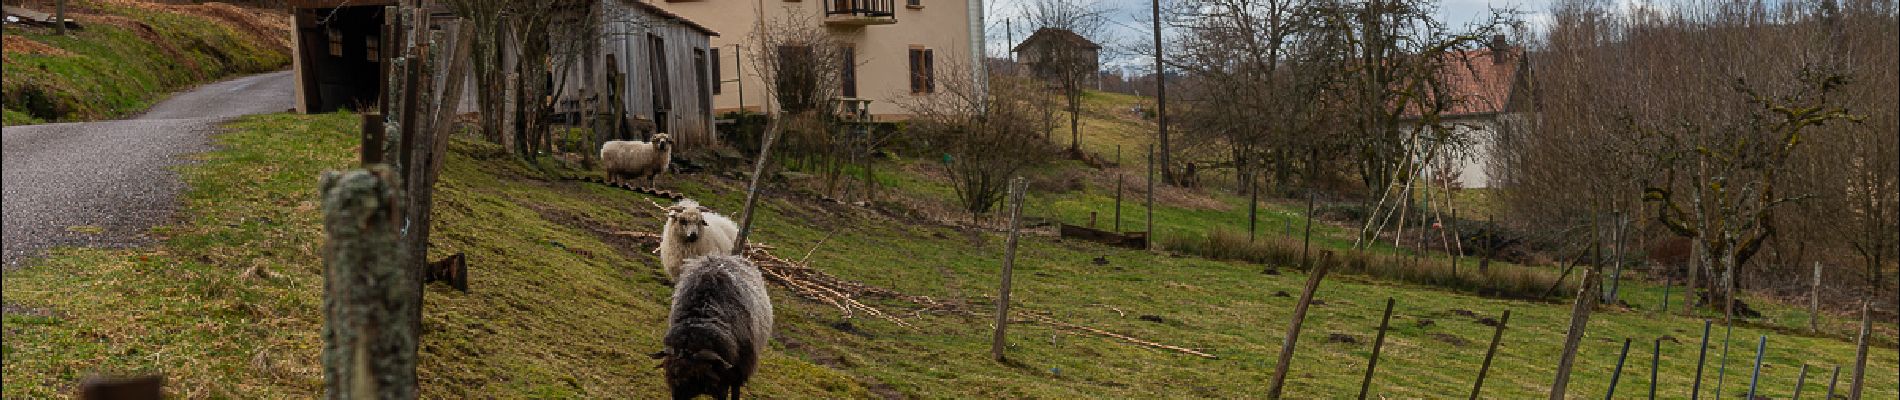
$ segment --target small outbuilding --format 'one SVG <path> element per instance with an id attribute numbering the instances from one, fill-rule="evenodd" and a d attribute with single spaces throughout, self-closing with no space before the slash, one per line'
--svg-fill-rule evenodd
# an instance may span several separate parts
<path id="1" fill-rule="evenodd" d="M 611 123 L 593 123 L 596 128 L 605 128 L 605 138 L 621 138 L 665 132 L 679 145 L 689 147 L 716 143 L 712 108 L 715 50 L 709 40 L 718 33 L 700 24 L 640 0 L 600 0 L 591 4 L 592 10 L 573 10 L 578 15 L 590 15 L 595 23 L 588 36 L 596 41 L 581 49 L 579 63 L 566 71 L 567 75 L 557 94 L 556 112 L 571 115 L 607 115 Z"/>
<path id="2" fill-rule="evenodd" d="M 1058 82 L 1068 76 L 1080 79 L 1079 84 L 1084 87 L 1096 87 L 1099 81 L 1100 59 L 1099 60 L 1100 45 L 1068 29 L 1052 28 L 1041 28 L 1012 49 L 1017 61 L 1041 79 Z"/>
<path id="3" fill-rule="evenodd" d="M 381 84 L 381 67 L 384 54 L 382 39 L 385 7 L 397 5 L 396 0 L 289 0 L 289 5 L 293 18 L 293 73 L 296 79 L 296 110 L 305 113 L 331 112 L 341 109 L 364 110 L 374 107 Z"/>

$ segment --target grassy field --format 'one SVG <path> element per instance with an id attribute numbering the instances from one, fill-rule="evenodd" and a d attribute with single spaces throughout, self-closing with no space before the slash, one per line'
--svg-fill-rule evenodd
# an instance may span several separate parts
<path id="1" fill-rule="evenodd" d="M 872 296 L 861 300 L 904 318 L 914 329 L 873 318 L 846 319 L 834 308 L 773 287 L 779 331 L 750 392 L 764 398 L 1262 398 L 1291 308 L 1306 276 L 1289 267 L 1267 276 L 1259 265 L 1113 248 L 1031 234 L 1024 240 L 1015 273 L 1014 305 L 1020 319 L 1035 315 L 1218 355 L 1207 359 L 1029 321 L 1012 324 L 1008 364 L 988 360 L 989 318 L 1003 243 L 1001 234 L 831 203 L 796 190 L 776 192 L 763 203 L 756 240 L 844 279 L 944 301 L 967 313 L 923 310 L 908 302 Z M 156 229 L 163 243 L 142 249 L 63 249 L 32 265 L 5 274 L 4 398 L 55 397 L 69 392 L 77 379 L 95 373 L 164 372 L 175 394 L 191 397 L 305 397 L 320 388 L 320 228 L 314 189 L 319 171 L 350 167 L 355 153 L 355 116 L 334 114 L 310 116 L 270 115 L 243 119 L 218 139 L 222 148 L 183 168 L 190 190 L 180 223 Z M 466 252 L 472 273 L 470 294 L 435 285 L 427 288 L 421 373 L 425 397 L 569 398 L 650 397 L 663 391 L 650 352 L 658 350 L 668 294 L 653 254 L 615 231 L 658 232 L 660 215 L 642 195 L 553 177 L 578 173 L 558 165 L 522 163 L 491 144 L 456 142 L 439 188 L 433 254 Z M 1484 391 L 1488 398 L 1541 397 L 1551 381 L 1570 307 L 1565 303 L 1495 299 L 1350 275 L 1328 276 L 1305 326 L 1288 387 L 1289 398 L 1349 398 L 1356 392 L 1386 296 L 1398 301 L 1372 393 L 1387 398 L 1448 398 L 1466 396 L 1492 330 L 1479 320 L 1514 313 Z M 1617 392 L 1629 397 L 1647 390 L 1652 341 L 1662 337 L 1660 397 L 1687 398 L 1702 320 L 1653 313 L 1662 288 L 1627 282 L 1625 297 L 1638 307 L 1598 309 L 1579 354 L 1569 394 L 1582 399 L 1604 395 L 1623 338 L 1636 340 Z M 1800 366 L 1809 365 L 1808 396 L 1825 391 L 1827 368 L 1850 364 L 1854 351 L 1845 317 L 1832 315 L 1825 335 L 1811 336 L 1775 326 L 1805 323 L 1797 308 L 1764 303 L 1771 317 L 1733 328 L 1722 398 L 1745 391 L 1757 337 L 1769 337 L 1760 392 L 1773 398 L 1790 395 Z M 1161 235 L 1192 234 L 1245 216 L 1244 201 L 1214 194 L 1170 193 L 1185 206 L 1158 206 L 1154 220 Z M 1033 195 L 1029 214 L 1073 222 L 1104 206 L 1101 178 L 1093 175 L 1074 191 Z M 738 209 L 740 181 L 703 174 L 666 177 L 666 183 L 719 210 Z M 1890 322 L 1868 370 L 1872 398 L 1900 396 Z M 882 168 L 896 196 L 942 196 L 920 168 Z M 1719 324 L 1702 388 L 1713 396 L 1722 329 Z M 1338 247 L 1337 228 L 1322 228 L 1325 247 Z M 1272 218 L 1297 218 L 1298 214 L 1275 208 Z"/>
<path id="2" fill-rule="evenodd" d="M 174 90 L 230 76 L 276 70 L 289 65 L 288 50 L 276 36 L 288 37 L 287 31 L 279 32 L 269 27 L 288 24 L 288 16 L 243 10 L 227 5 L 189 6 L 163 6 L 128 0 L 74 1 L 68 13 L 85 27 L 62 37 L 51 28 L 7 24 L 0 99 L 4 99 L 4 124 L 9 125 L 106 119 L 138 113 Z"/>

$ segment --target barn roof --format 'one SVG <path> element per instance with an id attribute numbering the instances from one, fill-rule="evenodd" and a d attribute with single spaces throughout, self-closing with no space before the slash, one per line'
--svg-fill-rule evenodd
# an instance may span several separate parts
<path id="1" fill-rule="evenodd" d="M 643 10 L 667 20 L 676 21 L 686 26 L 709 36 L 719 36 L 719 33 L 707 27 L 689 19 L 654 5 L 643 0 L 623 0 L 623 1 Z"/>
<path id="2" fill-rule="evenodd" d="M 1099 50 L 1101 46 L 1070 30 L 1059 28 L 1040 28 L 1010 51 L 1020 51 L 1025 47 L 1033 43 L 1041 41 L 1056 41 L 1078 46 L 1090 50 Z"/>

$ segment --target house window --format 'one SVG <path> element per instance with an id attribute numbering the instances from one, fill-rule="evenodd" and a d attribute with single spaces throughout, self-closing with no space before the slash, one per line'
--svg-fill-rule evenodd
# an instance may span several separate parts
<path id="1" fill-rule="evenodd" d="M 376 36 L 365 36 L 366 61 L 379 62 L 381 61 L 380 47 L 380 38 Z"/>
<path id="2" fill-rule="evenodd" d="M 326 31 L 329 54 L 334 57 L 342 57 L 344 51 L 343 36 L 342 32 L 333 27 Z"/>
<path id="3" fill-rule="evenodd" d="M 909 52 L 910 78 L 910 90 L 914 94 L 934 93 L 934 55 L 932 49 L 922 48 L 910 48 Z"/>
<path id="4" fill-rule="evenodd" d="M 853 47 L 847 46 L 841 47 L 842 70 L 840 76 L 842 82 L 841 93 L 842 97 L 853 98 L 858 97 L 857 88 L 857 84 L 855 51 Z"/>
<path id="5" fill-rule="evenodd" d="M 922 0 L 906 0 L 906 7 L 914 9 L 919 9 L 923 8 Z"/>
<path id="6" fill-rule="evenodd" d="M 720 49 L 716 47 L 709 49 L 711 61 L 711 85 L 713 94 L 721 94 L 723 83 L 722 67 L 723 61 L 720 57 Z"/>

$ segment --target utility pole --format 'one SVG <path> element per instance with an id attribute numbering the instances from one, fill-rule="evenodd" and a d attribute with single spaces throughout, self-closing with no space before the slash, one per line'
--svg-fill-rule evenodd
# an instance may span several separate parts
<path id="1" fill-rule="evenodd" d="M 1162 37 L 1162 17 L 1160 11 L 1159 0 L 1152 0 L 1153 32 L 1155 56 L 1155 63 L 1158 138 L 1160 171 L 1162 179 L 1165 184 L 1175 184 L 1169 162 L 1170 149 L 1167 128 L 1167 118 L 1165 88 L 1165 70 Z"/>

